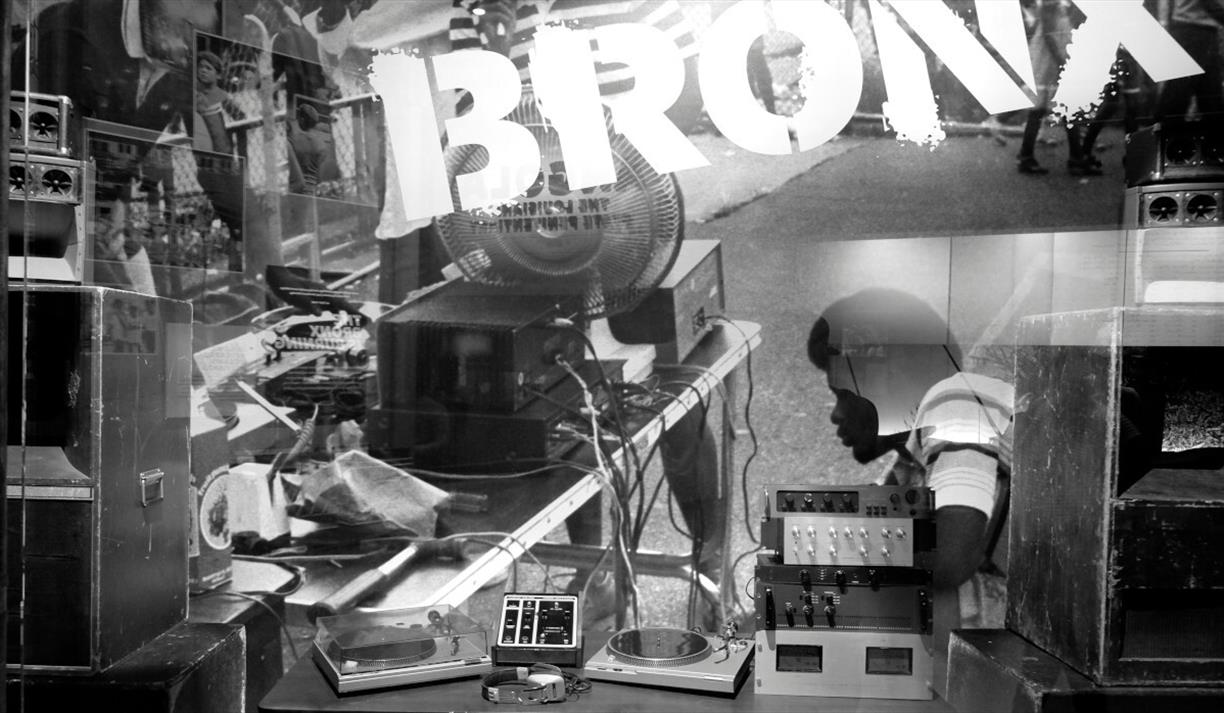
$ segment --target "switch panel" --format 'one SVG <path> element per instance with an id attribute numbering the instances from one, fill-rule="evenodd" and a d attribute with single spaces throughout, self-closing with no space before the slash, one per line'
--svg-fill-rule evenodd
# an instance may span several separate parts
<path id="1" fill-rule="evenodd" d="M 785 540 L 777 544 L 785 565 L 824 565 L 906 567 L 914 566 L 914 522 L 911 518 L 835 517 L 816 515 L 787 515 L 780 517 Z"/>

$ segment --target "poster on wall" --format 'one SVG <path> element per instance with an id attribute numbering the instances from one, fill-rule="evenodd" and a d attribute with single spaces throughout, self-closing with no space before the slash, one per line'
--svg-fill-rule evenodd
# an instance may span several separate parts
<path id="1" fill-rule="evenodd" d="M 67 96 L 72 100 L 78 115 L 133 126 L 169 135 L 182 135 L 191 131 L 193 37 L 194 31 L 217 32 L 220 28 L 220 1 L 179 2 L 172 0 L 69 0 L 53 4 L 34 4 L 24 12 L 15 12 L 14 55 L 14 88 Z M 26 68 L 21 65 L 27 49 L 31 51 L 30 86 L 26 87 Z"/>
<path id="2" fill-rule="evenodd" d="M 244 212 L 242 158 L 223 154 L 193 150 L 186 142 L 164 142 L 156 133 L 91 120 L 87 129 L 86 147 L 97 171 L 87 222 L 93 250 L 93 282 L 181 299 L 197 297 L 218 273 L 240 273 L 243 265 L 242 233 Z"/>

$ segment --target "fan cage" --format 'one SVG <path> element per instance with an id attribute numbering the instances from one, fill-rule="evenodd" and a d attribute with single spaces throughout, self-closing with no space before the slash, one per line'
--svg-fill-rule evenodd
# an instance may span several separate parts
<path id="1" fill-rule="evenodd" d="M 605 111 L 616 183 L 573 191 L 566 186 L 559 135 L 543 118 L 532 95 L 528 91 L 517 109 L 508 118 L 528 129 L 541 147 L 541 173 L 535 184 L 515 199 L 487 209 L 461 210 L 439 218 L 438 228 L 450 257 L 470 281 L 494 286 L 539 288 L 552 294 L 581 292 L 587 318 L 608 316 L 634 309 L 662 280 L 674 264 L 682 238 L 684 209 L 678 187 L 670 174 L 658 174 L 625 137 L 613 130 L 610 115 Z M 488 163 L 488 150 L 478 144 L 449 147 L 446 154 L 453 201 L 459 200 L 456 176 L 483 169 Z"/>

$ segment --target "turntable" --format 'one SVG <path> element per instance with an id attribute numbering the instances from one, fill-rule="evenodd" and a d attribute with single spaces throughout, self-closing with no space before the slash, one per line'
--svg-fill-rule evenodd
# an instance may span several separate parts
<path id="1" fill-rule="evenodd" d="M 313 646 L 313 659 L 339 693 L 345 693 L 486 674 L 492 670 L 486 631 L 462 613 L 448 606 L 438 606 L 365 613 L 355 613 L 317 619 L 318 629 Z"/>
<path id="2" fill-rule="evenodd" d="M 588 679 L 707 692 L 734 694 L 748 676 L 754 648 L 752 641 L 737 637 L 733 628 L 718 637 L 708 637 L 693 631 L 669 628 L 641 628 L 625 630 L 613 635 L 603 647 L 586 662 L 584 673 Z"/>

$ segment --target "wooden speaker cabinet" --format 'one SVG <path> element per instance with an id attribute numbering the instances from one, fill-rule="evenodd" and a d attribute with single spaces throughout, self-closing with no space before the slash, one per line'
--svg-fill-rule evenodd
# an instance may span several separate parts
<path id="1" fill-rule="evenodd" d="M 14 283 L 9 294 L 9 412 L 7 489 L 8 663 L 35 671 L 89 673 L 101 671 L 187 618 L 189 399 L 191 371 L 191 309 L 188 303 L 107 288 Z"/>
<path id="2" fill-rule="evenodd" d="M 1224 308 L 1145 306 L 1035 316 L 1022 321 L 1017 352 L 1016 450 L 1010 515 L 1008 627 L 1100 685 L 1198 685 L 1224 682 L 1224 471 L 1219 442 L 1218 406 L 1224 399 Z M 1196 421 L 1195 410 L 1205 405 L 1217 415 Z"/>

